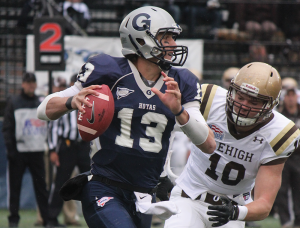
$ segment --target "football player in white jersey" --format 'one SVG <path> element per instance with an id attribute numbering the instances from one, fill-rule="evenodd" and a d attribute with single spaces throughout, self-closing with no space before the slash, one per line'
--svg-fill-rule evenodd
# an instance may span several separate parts
<path id="1" fill-rule="evenodd" d="M 254 62 L 243 66 L 232 81 L 228 91 L 215 85 L 202 85 L 202 101 L 200 110 L 214 134 L 217 145 L 213 154 L 205 154 L 200 149 L 193 145 L 191 154 L 183 172 L 176 181 L 176 185 L 172 190 L 170 200 L 177 204 L 182 213 L 174 215 L 165 222 L 165 228 L 207 228 L 211 227 L 240 228 L 245 226 L 245 221 L 256 221 L 265 219 L 269 214 L 281 183 L 281 175 L 284 164 L 287 159 L 298 146 L 300 139 L 300 132 L 293 122 L 274 110 L 279 98 L 281 89 L 281 78 L 276 69 L 266 63 Z M 250 196 L 250 192 L 255 184 L 253 201 Z"/>

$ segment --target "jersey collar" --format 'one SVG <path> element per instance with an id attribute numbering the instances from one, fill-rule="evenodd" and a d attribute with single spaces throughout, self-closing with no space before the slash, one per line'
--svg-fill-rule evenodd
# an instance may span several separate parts
<path id="1" fill-rule="evenodd" d="M 231 115 L 228 115 L 227 120 L 228 129 L 231 135 L 236 139 L 241 139 L 246 137 L 250 135 L 256 131 L 257 131 L 261 128 L 267 124 L 274 118 L 274 114 L 272 113 L 268 120 L 265 121 L 259 124 L 252 129 L 247 132 L 239 133 L 238 134 L 235 128 L 235 125 L 228 120 L 228 118 L 231 118 Z"/>
<path id="2" fill-rule="evenodd" d="M 161 90 L 162 87 L 164 83 L 163 78 L 163 76 L 161 75 L 153 87 L 146 86 L 142 79 L 137 69 L 134 64 L 130 61 L 128 60 L 129 65 L 132 71 L 136 82 L 139 87 L 144 94 L 148 99 L 152 98 L 155 94 L 151 91 L 151 88 L 155 88 L 159 90 Z"/>

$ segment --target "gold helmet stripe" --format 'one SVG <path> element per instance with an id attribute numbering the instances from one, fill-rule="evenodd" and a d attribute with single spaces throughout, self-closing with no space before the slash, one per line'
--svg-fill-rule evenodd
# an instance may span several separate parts
<path id="1" fill-rule="evenodd" d="M 294 122 L 291 121 L 276 137 L 272 140 L 270 144 L 276 154 L 276 155 L 280 155 L 290 144 L 300 133 L 300 130 L 295 126 Z"/>
<path id="2" fill-rule="evenodd" d="M 218 87 L 217 85 L 209 84 L 203 84 L 201 85 L 202 95 L 202 100 L 200 108 L 200 112 L 201 112 L 205 120 L 207 121 L 207 120 L 209 113 L 216 91 Z"/>

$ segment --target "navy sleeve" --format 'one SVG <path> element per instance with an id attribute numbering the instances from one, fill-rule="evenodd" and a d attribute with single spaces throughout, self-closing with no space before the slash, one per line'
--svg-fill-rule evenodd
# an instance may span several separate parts
<path id="1" fill-rule="evenodd" d="M 170 75 L 174 74 L 174 78 L 178 83 L 180 91 L 182 95 L 181 101 L 182 103 L 183 104 L 194 101 L 197 101 L 201 103 L 201 86 L 199 80 L 193 73 L 188 70 L 184 68 L 180 69 L 176 68 L 176 72 L 170 72 Z"/>
<path id="2" fill-rule="evenodd" d="M 78 81 L 80 81 L 83 87 L 87 87 L 93 85 L 100 85 L 105 84 L 109 86 L 111 88 L 119 77 L 117 76 L 121 74 L 121 70 L 118 64 L 113 57 L 110 56 L 105 54 L 100 54 L 91 58 L 82 66 L 80 71 L 78 75 Z"/>

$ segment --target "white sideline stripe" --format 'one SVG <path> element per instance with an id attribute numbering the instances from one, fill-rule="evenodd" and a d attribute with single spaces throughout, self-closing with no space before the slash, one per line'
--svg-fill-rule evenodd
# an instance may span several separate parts
<path id="1" fill-rule="evenodd" d="M 78 125 L 78 129 L 80 130 L 88 133 L 94 135 L 98 132 L 97 131 L 92 129 L 79 124 L 76 125 Z"/>
<path id="2" fill-rule="evenodd" d="M 94 96 L 101 99 L 108 101 L 109 101 L 109 96 L 101 93 L 100 92 L 98 96 L 92 95 Z"/>

